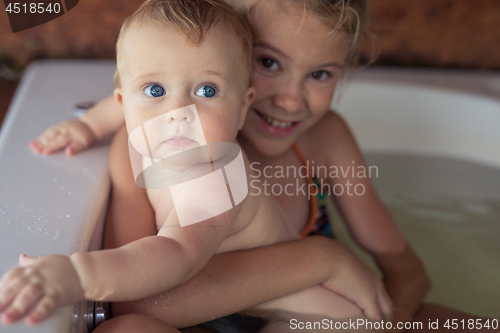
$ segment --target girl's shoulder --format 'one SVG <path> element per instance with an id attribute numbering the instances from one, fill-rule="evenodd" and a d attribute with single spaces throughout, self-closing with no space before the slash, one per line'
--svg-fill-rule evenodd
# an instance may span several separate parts
<path id="1" fill-rule="evenodd" d="M 298 141 L 300 148 L 311 153 L 305 155 L 310 155 L 315 158 L 327 158 L 331 156 L 337 156 L 342 155 L 347 157 L 352 153 L 356 153 L 359 149 L 351 132 L 347 123 L 337 111 L 333 110 L 324 115 L 323 118 L 301 135 Z"/>

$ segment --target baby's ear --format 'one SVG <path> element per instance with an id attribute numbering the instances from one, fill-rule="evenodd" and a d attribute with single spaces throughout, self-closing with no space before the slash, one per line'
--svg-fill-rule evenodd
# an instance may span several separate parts
<path id="1" fill-rule="evenodd" d="M 246 117 L 249 108 L 255 97 L 255 88 L 253 87 L 248 87 L 245 93 L 244 94 L 243 98 L 241 111 L 240 118 L 239 131 L 243 127 Z"/>
<path id="2" fill-rule="evenodd" d="M 114 92 L 114 96 L 118 103 L 122 106 L 123 106 L 122 97 L 122 92 L 120 87 L 116 88 L 115 88 Z"/>

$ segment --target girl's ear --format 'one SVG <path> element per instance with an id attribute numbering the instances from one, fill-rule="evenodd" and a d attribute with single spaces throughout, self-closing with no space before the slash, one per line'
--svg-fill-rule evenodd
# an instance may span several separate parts
<path id="1" fill-rule="evenodd" d="M 255 88 L 253 87 L 248 87 L 243 97 L 242 105 L 241 110 L 240 117 L 240 121 L 238 129 L 239 129 L 240 131 L 244 124 L 248 110 L 251 104 L 255 98 Z"/>
<path id="2" fill-rule="evenodd" d="M 122 106 L 123 106 L 122 97 L 122 92 L 120 87 L 116 88 L 115 88 L 114 92 L 114 96 L 118 103 Z"/>

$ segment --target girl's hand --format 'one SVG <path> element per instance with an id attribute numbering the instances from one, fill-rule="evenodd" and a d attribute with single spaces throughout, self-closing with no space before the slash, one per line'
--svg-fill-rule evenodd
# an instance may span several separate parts
<path id="1" fill-rule="evenodd" d="M 334 276 L 321 285 L 343 296 L 358 306 L 363 311 L 367 318 L 373 321 L 379 321 L 384 320 L 384 322 L 391 321 L 393 314 L 392 312 L 393 304 L 386 291 L 382 280 L 355 255 L 345 248 L 343 248 L 343 256 Z"/>
<path id="2" fill-rule="evenodd" d="M 84 294 L 78 275 L 69 257 L 62 255 L 48 255 L 37 259 L 21 255 L 19 260 L 21 267 L 14 268 L 5 275 L 0 282 L 0 312 L 3 312 L 2 321 L 6 324 L 12 324 L 27 315 L 27 324 L 35 324 L 41 322 L 60 306 L 70 305 L 82 299 Z"/>
<path id="3" fill-rule="evenodd" d="M 50 154 L 64 147 L 66 155 L 72 155 L 81 151 L 90 146 L 97 139 L 90 127 L 84 122 L 78 119 L 70 119 L 53 126 L 43 132 L 37 139 L 30 142 L 30 146 L 35 153 L 42 153 L 46 155 Z"/>

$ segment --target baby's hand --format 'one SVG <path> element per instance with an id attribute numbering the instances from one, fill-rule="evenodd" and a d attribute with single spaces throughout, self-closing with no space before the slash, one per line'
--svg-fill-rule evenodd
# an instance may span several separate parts
<path id="1" fill-rule="evenodd" d="M 4 312 L 1 320 L 6 324 L 13 323 L 27 315 L 27 324 L 35 324 L 41 322 L 60 306 L 70 305 L 82 299 L 84 294 L 78 275 L 69 257 L 61 255 L 49 255 L 36 259 L 22 255 L 19 260 L 21 267 L 14 268 L 5 275 L 0 282 L 0 312 Z"/>
<path id="2" fill-rule="evenodd" d="M 343 296 L 358 306 L 364 313 L 367 318 L 374 321 L 384 320 L 384 322 L 392 320 L 392 302 L 387 293 L 381 279 L 367 266 L 356 256 L 349 251 L 345 251 L 338 274 L 322 284 L 325 287 Z"/>
<path id="3" fill-rule="evenodd" d="M 30 142 L 30 146 L 35 153 L 42 153 L 46 155 L 50 154 L 64 147 L 66 155 L 72 155 L 83 150 L 92 144 L 97 139 L 89 126 L 82 121 L 77 119 L 70 119 L 53 126 L 46 130 L 35 140 Z"/>

